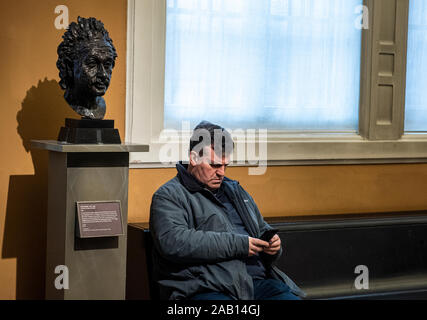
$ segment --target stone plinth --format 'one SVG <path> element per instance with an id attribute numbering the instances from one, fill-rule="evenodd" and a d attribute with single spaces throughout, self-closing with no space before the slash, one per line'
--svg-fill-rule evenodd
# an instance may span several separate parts
<path id="1" fill-rule="evenodd" d="M 66 144 L 55 141 L 32 141 L 33 148 L 49 150 L 49 178 L 47 229 L 46 294 L 46 299 L 72 300 L 77 299 L 125 299 L 127 227 L 124 235 L 112 237 L 86 238 L 82 239 L 76 236 L 76 203 L 80 201 L 120 201 L 122 214 L 123 226 L 127 225 L 129 163 L 129 152 L 148 152 L 148 146 L 128 144 L 102 145 L 84 145 Z M 66 276 L 61 266 L 66 266 L 68 270 L 68 279 L 69 289 L 56 289 L 55 280 L 60 276 Z M 54 270 L 59 266 L 58 273 Z"/>

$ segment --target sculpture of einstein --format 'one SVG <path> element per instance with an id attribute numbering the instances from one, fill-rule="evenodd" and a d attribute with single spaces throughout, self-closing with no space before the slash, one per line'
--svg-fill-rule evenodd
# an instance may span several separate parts
<path id="1" fill-rule="evenodd" d="M 61 88 L 65 90 L 64 98 L 73 109 L 85 119 L 103 119 L 106 111 L 106 106 L 105 101 L 102 97 L 106 92 L 109 86 L 117 54 L 116 50 L 110 37 L 102 22 L 93 18 L 84 18 L 78 17 L 77 23 L 71 23 L 63 36 L 63 41 L 58 48 L 58 57 L 57 66 L 60 72 L 59 75 L 61 79 L 60 84 Z"/>

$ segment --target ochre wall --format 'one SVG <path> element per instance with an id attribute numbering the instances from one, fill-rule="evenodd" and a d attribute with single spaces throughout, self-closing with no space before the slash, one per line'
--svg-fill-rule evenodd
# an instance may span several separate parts
<path id="1" fill-rule="evenodd" d="M 261 176 L 249 176 L 247 168 L 240 167 L 227 169 L 227 176 L 237 180 L 254 198 L 263 215 L 269 217 L 308 215 L 366 213 L 427 210 L 427 165 L 412 164 L 410 165 L 357 165 L 335 166 L 305 166 L 269 167 L 265 175 Z M 177 174 L 175 169 L 146 169 L 144 170 L 131 170 L 130 177 L 130 194 L 129 198 L 130 212 L 129 220 L 133 222 L 149 221 L 149 205 L 152 193 L 163 183 Z"/>
<path id="2" fill-rule="evenodd" d="M 56 30 L 54 23 L 56 17 L 55 8 L 59 5 L 67 5 L 69 9 L 70 21 L 75 21 L 78 15 L 85 17 L 94 16 L 102 20 L 107 27 L 117 49 L 119 56 L 113 75 L 111 86 L 106 96 L 107 106 L 107 117 L 115 120 L 117 129 L 124 135 L 125 107 L 127 4 L 126 0 L 41 0 L 0 1 L 0 72 L 0 103 L 1 107 L 0 126 L 0 241 L 1 258 L 0 263 L 0 299 L 31 298 L 44 298 L 44 279 L 46 236 L 47 180 L 47 151 L 30 151 L 29 144 L 30 139 L 55 139 L 66 116 L 77 117 L 66 104 L 63 98 L 63 93 L 58 84 L 59 78 L 56 66 L 57 55 L 56 50 L 64 30 Z"/>
<path id="3" fill-rule="evenodd" d="M 44 298 L 45 243 L 47 198 L 47 152 L 29 150 L 30 139 L 55 139 L 65 117 L 76 117 L 64 101 L 63 94 L 58 85 L 58 72 L 56 68 L 56 49 L 64 31 L 54 29 L 55 11 L 57 5 L 66 4 L 70 11 L 70 21 L 75 21 L 78 16 L 95 16 L 104 22 L 113 39 L 119 55 L 110 88 L 106 96 L 107 106 L 107 118 L 114 118 L 123 138 L 125 125 L 126 11 L 126 0 L 79 0 L 53 1 L 18 0 L 14 2 L 0 1 L 0 71 L 0 97 L 1 105 L 0 130 L 0 299 Z M 249 176 L 246 168 L 230 168 L 227 175 L 238 180 L 253 196 L 265 216 L 326 214 L 412 210 L 427 210 L 427 165 L 367 165 L 356 166 L 270 167 L 264 176 Z M 175 169 L 135 169 L 130 171 L 129 196 L 129 222 L 148 222 L 151 195 L 159 186 L 175 175 Z"/>

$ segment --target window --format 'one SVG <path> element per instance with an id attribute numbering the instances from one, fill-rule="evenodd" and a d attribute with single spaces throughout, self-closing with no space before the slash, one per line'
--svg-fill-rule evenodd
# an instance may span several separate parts
<path id="1" fill-rule="evenodd" d="M 408 49 L 407 68 L 406 100 L 405 115 L 405 131 L 410 132 L 427 132 L 427 40 L 427 1 L 419 0 L 410 0 L 409 19 Z"/>
<path id="2" fill-rule="evenodd" d="M 358 128 L 361 42 L 362 29 L 355 26 L 355 9 L 362 4 L 362 0 L 204 0 L 168 0 L 166 12 L 166 59 L 164 121 L 165 128 L 181 128 L 181 121 L 190 121 L 192 127 L 205 118 L 229 128 L 266 128 L 274 130 L 323 130 L 356 132 Z"/>
<path id="3" fill-rule="evenodd" d="M 427 136 L 410 134 L 414 131 L 425 130 L 427 119 L 423 119 L 411 110 L 421 107 L 417 100 L 422 87 L 417 82 L 422 76 L 422 71 L 414 70 L 414 63 L 419 68 L 426 61 L 418 63 L 421 49 L 413 49 L 425 35 L 416 27 L 422 19 L 417 6 L 427 6 L 420 0 L 336 0 L 128 0 L 128 48 L 126 142 L 150 144 L 150 153 L 131 154 L 131 167 L 164 166 L 159 155 L 172 151 L 170 163 L 186 157 L 189 135 L 195 123 L 203 119 L 217 122 L 230 129 L 243 128 L 234 135 L 258 143 L 255 149 L 260 150 L 262 141 L 266 145 L 268 165 L 305 164 L 427 162 Z M 268 128 L 268 135 L 260 132 L 249 135 L 247 128 Z M 408 57 L 407 53 L 409 4 L 411 4 Z M 245 158 L 246 164 L 256 158 L 255 153 Z M 405 118 L 405 95 L 407 106 Z M 174 146 L 164 150 L 165 145 Z"/>

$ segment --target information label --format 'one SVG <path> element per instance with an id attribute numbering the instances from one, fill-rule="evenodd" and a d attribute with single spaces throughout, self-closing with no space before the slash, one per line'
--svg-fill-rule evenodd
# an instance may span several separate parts
<path id="1" fill-rule="evenodd" d="M 78 229 L 77 236 L 82 238 L 109 237 L 123 235 L 123 228 L 121 210 L 120 201 L 98 201 L 94 202 L 77 202 Z"/>

